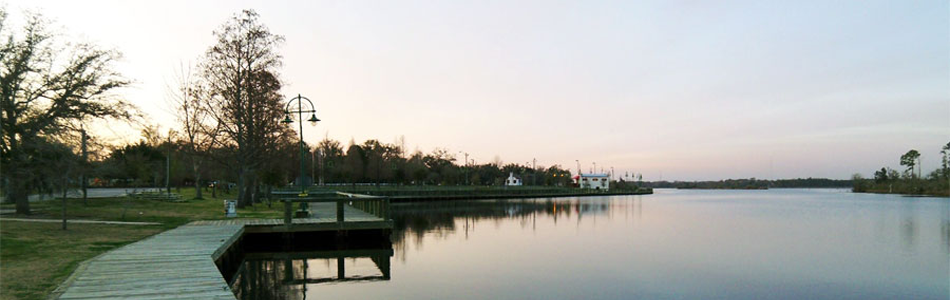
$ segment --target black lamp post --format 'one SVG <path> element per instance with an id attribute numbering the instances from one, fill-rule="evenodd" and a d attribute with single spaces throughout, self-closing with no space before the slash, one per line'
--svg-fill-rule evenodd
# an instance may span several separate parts
<path id="1" fill-rule="evenodd" d="M 315 115 L 315 107 L 309 99 L 298 94 L 298 96 L 289 100 L 285 108 L 285 118 L 280 123 L 289 124 L 294 122 L 290 115 L 294 113 L 298 114 L 298 119 L 301 121 L 299 126 L 300 140 L 300 168 L 299 183 L 301 190 L 300 197 L 307 196 L 307 189 L 310 184 L 304 182 L 305 174 L 305 165 L 304 161 L 305 153 L 303 138 L 303 115 L 306 113 L 311 113 L 311 117 L 307 121 L 311 123 L 314 127 L 319 120 Z M 303 213 L 309 215 L 308 206 L 306 202 L 301 202 L 300 208 Z M 309 110 L 304 110 L 301 104 L 305 101 L 309 104 L 310 108 Z M 291 106 L 295 101 L 298 107 L 297 110 L 290 110 Z"/>

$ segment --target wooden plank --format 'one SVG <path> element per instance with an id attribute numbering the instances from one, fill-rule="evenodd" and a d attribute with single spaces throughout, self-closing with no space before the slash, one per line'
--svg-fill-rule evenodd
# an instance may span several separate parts
<path id="1" fill-rule="evenodd" d="M 236 299 L 214 263 L 245 233 L 258 232 L 295 232 L 345 230 L 391 229 L 394 222 L 352 207 L 350 198 L 331 201 L 310 203 L 313 214 L 312 218 L 290 219 L 291 227 L 285 226 L 286 219 L 236 219 L 197 221 L 114 250 L 88 261 L 57 292 L 62 291 L 58 299 Z M 388 203 L 380 204 L 385 216 Z"/>
<path id="2" fill-rule="evenodd" d="M 109 252 L 88 262 L 88 266 L 78 273 L 65 289 L 58 299 L 236 299 L 224 280 L 213 261 L 214 257 L 222 255 L 227 248 L 243 234 L 243 225 L 186 225 Z"/>

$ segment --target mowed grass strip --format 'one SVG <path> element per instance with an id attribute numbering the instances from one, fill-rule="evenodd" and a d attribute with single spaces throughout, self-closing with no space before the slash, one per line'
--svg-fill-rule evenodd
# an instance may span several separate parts
<path id="1" fill-rule="evenodd" d="M 44 299 L 62 282 L 72 273 L 81 262 L 108 251 L 164 231 L 162 226 L 105 225 L 95 224 L 69 224 L 69 230 L 61 230 L 61 224 L 11 221 L 0 220 L 0 299 Z"/>
<path id="2" fill-rule="evenodd" d="M 87 205 L 80 199 L 67 199 L 67 219 L 140 222 L 156 222 L 162 225 L 108 225 L 68 223 L 68 230 L 63 231 L 60 223 L 50 223 L 7 221 L 0 217 L 0 299 L 43 299 L 70 275 L 81 262 L 111 250 L 173 228 L 198 220 L 225 219 L 223 199 L 234 199 L 236 195 L 219 194 L 217 198 L 210 197 L 210 192 L 205 192 L 203 200 L 194 200 L 194 188 L 178 191 L 187 201 L 178 203 L 121 197 L 89 199 Z M 8 215 L 12 217 L 21 217 L 51 219 L 61 219 L 62 201 L 57 199 L 31 203 L 34 214 L 28 216 Z M 283 205 L 275 203 L 269 207 L 266 203 L 259 203 L 253 206 L 237 210 L 239 218 L 281 218 Z M 13 204 L 2 204 L 2 208 L 13 208 Z"/>

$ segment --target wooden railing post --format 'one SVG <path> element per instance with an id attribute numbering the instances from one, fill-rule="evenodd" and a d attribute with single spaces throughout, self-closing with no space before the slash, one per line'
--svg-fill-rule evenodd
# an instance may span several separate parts
<path id="1" fill-rule="evenodd" d="M 339 198 L 336 202 L 336 209 L 337 223 L 339 227 L 339 228 L 343 228 L 344 218 L 344 200 Z"/>
<path id="2" fill-rule="evenodd" d="M 292 202 L 287 200 L 282 200 L 284 203 L 284 224 L 287 228 L 287 230 L 289 230 L 292 224 Z"/>

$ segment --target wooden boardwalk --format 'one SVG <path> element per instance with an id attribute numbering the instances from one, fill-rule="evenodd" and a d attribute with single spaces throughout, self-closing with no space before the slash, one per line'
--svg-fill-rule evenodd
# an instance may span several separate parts
<path id="1" fill-rule="evenodd" d="M 185 225 L 112 251 L 88 261 L 85 266 L 76 270 L 59 299 L 236 299 L 214 262 L 236 240 L 243 234 L 243 227 L 239 225 L 206 226 L 194 225 Z"/>
<path id="2" fill-rule="evenodd" d="M 114 250 L 83 263 L 63 285 L 54 294 L 61 292 L 60 299 L 236 299 L 214 262 L 225 253 L 227 249 L 245 233 L 266 232 L 323 231 L 365 229 L 392 229 L 392 221 L 381 218 L 348 205 L 344 206 L 344 222 L 337 222 L 336 203 L 311 203 L 312 218 L 293 219 L 291 226 L 284 225 L 284 219 L 237 219 L 197 221 Z"/>
<path id="3" fill-rule="evenodd" d="M 392 222 L 347 205 L 344 206 L 344 221 L 341 228 L 337 221 L 335 203 L 310 203 L 312 218 L 298 218 L 292 219 L 293 226 L 289 229 L 285 228 L 283 219 L 235 219 L 196 221 L 190 225 L 243 225 L 245 232 L 254 233 L 317 231 L 350 230 L 359 229 L 392 229 Z"/>

